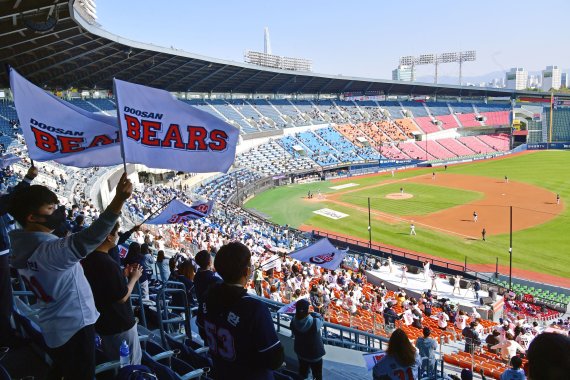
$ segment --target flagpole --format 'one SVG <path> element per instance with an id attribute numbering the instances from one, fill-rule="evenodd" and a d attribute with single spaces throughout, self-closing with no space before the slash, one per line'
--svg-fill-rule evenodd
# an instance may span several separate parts
<path id="1" fill-rule="evenodd" d="M 145 219 L 139 224 L 142 225 L 147 221 L 153 216 L 163 209 L 175 199 L 176 199 L 176 197 L 175 195 L 172 199 L 165 203 L 161 205 L 158 209 L 153 212 Z"/>
<path id="2" fill-rule="evenodd" d="M 113 78 L 113 90 L 115 97 L 117 109 L 117 116 L 119 128 L 119 138 L 121 151 L 121 155 L 123 160 L 124 171 L 126 175 L 127 171 L 125 156 L 124 145 L 124 144 L 122 132 L 122 126 L 120 114 L 120 110 L 119 99 L 117 94 L 115 82 L 115 78 Z"/>

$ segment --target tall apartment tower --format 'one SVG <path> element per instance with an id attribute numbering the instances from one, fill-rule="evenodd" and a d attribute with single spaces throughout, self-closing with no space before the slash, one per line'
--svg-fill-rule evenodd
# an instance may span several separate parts
<path id="1" fill-rule="evenodd" d="M 520 90 L 527 88 L 528 76 L 528 72 L 523 68 L 511 68 L 509 72 L 507 72 L 505 77 L 506 81 L 506 88 Z"/>
<path id="2" fill-rule="evenodd" d="M 268 27 L 265 27 L 264 30 L 264 53 L 267 54 L 272 54 L 271 49 L 270 38 L 269 31 Z"/>
<path id="3" fill-rule="evenodd" d="M 561 71 L 558 66 L 547 66 L 545 70 L 542 71 L 542 85 L 541 89 L 544 91 L 549 91 L 552 89 L 558 90 L 561 86 L 562 79 L 562 75 Z"/>

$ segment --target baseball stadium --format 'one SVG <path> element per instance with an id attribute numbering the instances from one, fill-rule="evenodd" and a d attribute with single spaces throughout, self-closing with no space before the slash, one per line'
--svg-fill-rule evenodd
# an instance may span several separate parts
<path id="1" fill-rule="evenodd" d="M 247 51 L 241 63 L 119 36 L 99 23 L 96 0 L 12 0 L 0 2 L 0 56 L 7 68 L 0 76 L 1 217 L 2 245 L 0 252 L 0 379 L 416 379 L 566 379 L 570 370 L 570 208 L 570 95 L 565 86 L 555 88 L 551 65 L 543 75 L 553 88 L 511 88 L 522 68 L 506 73 L 507 87 L 466 85 L 461 79 L 463 63 L 476 61 L 476 51 L 401 57 L 398 70 L 411 70 L 411 80 L 399 77 L 392 80 L 314 73 L 309 59 L 272 55 L 267 29 L 264 52 Z M 438 84 L 438 64 L 459 63 L 459 85 Z M 415 80 L 415 66 L 435 65 L 435 84 Z"/>

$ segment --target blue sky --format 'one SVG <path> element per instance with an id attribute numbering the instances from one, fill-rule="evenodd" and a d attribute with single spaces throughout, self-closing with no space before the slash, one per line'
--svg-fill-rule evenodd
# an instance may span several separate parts
<path id="1" fill-rule="evenodd" d="M 378 78 L 390 78 L 392 69 L 396 67 L 400 56 L 466 50 L 477 50 L 478 62 L 464 64 L 464 76 L 476 76 L 520 66 L 534 72 L 552 64 L 565 68 L 570 68 L 569 30 L 567 20 L 570 15 L 570 0 L 552 0 L 547 2 L 520 0 L 416 0 L 314 1 L 232 0 L 193 1 L 173 0 L 97 0 L 98 21 L 110 32 L 132 39 L 180 49 L 203 55 L 242 62 L 245 49 L 263 51 L 263 29 L 267 26 L 270 30 L 273 54 L 307 58 L 313 60 L 313 71 L 320 73 L 350 75 Z M 457 64 L 440 65 L 440 76 L 457 76 Z M 419 70 L 418 75 L 433 75 L 433 68 L 425 66 Z"/>

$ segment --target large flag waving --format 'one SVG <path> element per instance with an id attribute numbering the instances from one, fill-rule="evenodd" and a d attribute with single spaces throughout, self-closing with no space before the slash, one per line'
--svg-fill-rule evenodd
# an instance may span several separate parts
<path id="1" fill-rule="evenodd" d="M 114 81 L 121 125 L 124 154 L 126 162 L 143 164 L 149 167 L 171 169 L 187 172 L 226 172 L 234 162 L 239 130 L 226 122 L 206 112 L 200 110 L 174 98 L 169 92 L 162 90 L 135 84 L 115 79 Z"/>
<path id="2" fill-rule="evenodd" d="M 109 166 L 122 163 L 120 151 L 118 122 L 116 118 L 100 114 L 91 113 L 62 100 L 34 85 L 19 74 L 14 69 L 10 67 L 10 81 L 18 116 L 26 143 L 30 158 L 37 161 L 43 161 L 52 160 L 65 165 L 80 167 Z"/>
<path id="3" fill-rule="evenodd" d="M 190 220 L 202 218 L 210 214 L 214 202 L 211 200 L 207 202 L 196 202 L 191 205 L 188 205 L 179 200 L 173 199 L 168 205 L 159 215 L 152 219 L 148 220 L 145 224 L 174 224 L 183 223 Z"/>
<path id="4" fill-rule="evenodd" d="M 340 250 L 334 247 L 327 238 L 324 238 L 309 246 L 290 254 L 290 257 L 300 261 L 310 263 L 321 267 L 325 269 L 334 270 L 338 268 L 342 262 L 348 251 L 349 250 Z"/>

